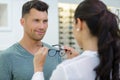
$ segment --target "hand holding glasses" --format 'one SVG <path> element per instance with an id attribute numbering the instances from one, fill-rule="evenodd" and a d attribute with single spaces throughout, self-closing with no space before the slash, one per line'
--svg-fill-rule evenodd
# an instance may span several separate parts
<path id="1" fill-rule="evenodd" d="M 51 57 L 53 57 L 57 54 L 62 57 L 66 55 L 67 53 L 67 58 L 72 58 L 80 54 L 73 49 L 73 48 L 65 46 L 63 47 L 62 45 L 58 44 L 54 45 L 51 45 L 55 48 L 53 49 L 49 49 L 48 51 L 48 55 Z"/>
<path id="2" fill-rule="evenodd" d="M 63 57 L 65 54 L 65 50 L 62 45 L 58 44 L 54 45 L 51 46 L 55 48 L 53 49 L 49 49 L 48 51 L 48 55 L 51 57 L 53 57 L 57 54 L 59 54 L 60 57 Z"/>

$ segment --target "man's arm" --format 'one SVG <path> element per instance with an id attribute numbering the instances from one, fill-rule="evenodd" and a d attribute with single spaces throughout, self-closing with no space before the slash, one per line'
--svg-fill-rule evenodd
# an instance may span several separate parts
<path id="1" fill-rule="evenodd" d="M 48 48 L 44 47 L 40 48 L 34 56 L 34 61 L 33 59 L 34 67 L 34 74 L 31 80 L 44 80 L 43 72 L 43 68 L 46 58 L 46 56 L 48 52 Z"/>

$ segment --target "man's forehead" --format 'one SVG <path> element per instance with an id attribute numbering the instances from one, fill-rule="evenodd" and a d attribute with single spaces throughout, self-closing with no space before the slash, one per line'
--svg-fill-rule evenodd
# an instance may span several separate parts
<path id="1" fill-rule="evenodd" d="M 41 11 L 35 10 L 31 10 L 29 14 L 32 16 L 45 17 L 49 16 L 48 15 L 46 11 Z"/>

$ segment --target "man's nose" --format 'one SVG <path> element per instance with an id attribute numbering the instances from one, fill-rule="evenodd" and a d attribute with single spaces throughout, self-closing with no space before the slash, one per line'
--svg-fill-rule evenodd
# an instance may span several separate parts
<path id="1" fill-rule="evenodd" d="M 42 22 L 39 23 L 39 28 L 43 28 L 41 29 L 45 28 L 44 25 L 44 23 Z"/>

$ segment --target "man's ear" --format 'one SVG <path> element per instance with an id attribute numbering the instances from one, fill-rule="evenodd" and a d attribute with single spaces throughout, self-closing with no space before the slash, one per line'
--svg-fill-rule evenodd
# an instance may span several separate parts
<path id="1" fill-rule="evenodd" d="M 26 19 L 22 18 L 20 20 L 21 25 L 23 26 L 25 22 L 25 20 Z"/>
<path id="2" fill-rule="evenodd" d="M 81 31 L 82 29 L 82 20 L 79 18 L 77 18 L 77 25 L 79 26 L 77 26 Z"/>

